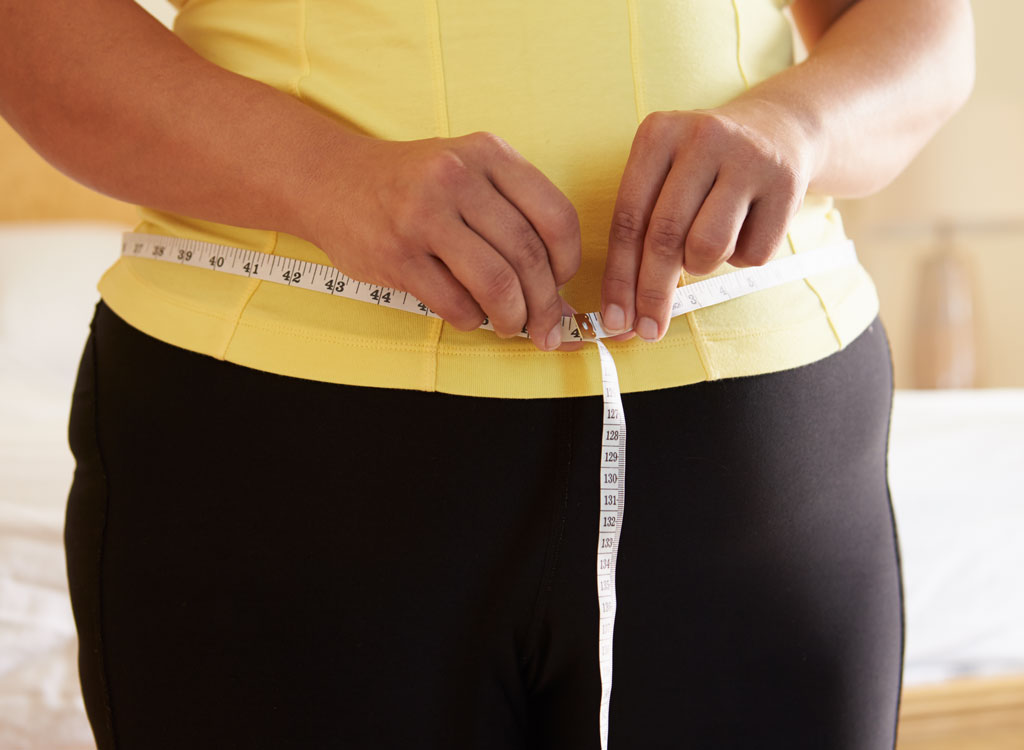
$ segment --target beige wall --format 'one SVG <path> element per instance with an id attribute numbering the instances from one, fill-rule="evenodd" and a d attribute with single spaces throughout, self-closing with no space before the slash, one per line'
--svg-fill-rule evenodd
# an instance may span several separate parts
<path id="1" fill-rule="evenodd" d="M 924 261 L 936 250 L 935 228 L 944 223 L 953 227 L 952 246 L 970 277 L 975 309 L 976 384 L 982 386 L 1024 386 L 1024 336 L 1017 331 L 1024 326 L 1024 291 L 1015 285 L 1024 278 L 1024 59 L 1024 47 L 1017 38 L 1024 25 L 1024 3 L 1001 0 L 975 0 L 978 47 L 977 81 L 971 101 L 941 132 L 900 179 L 875 197 L 842 204 L 844 216 L 862 259 L 878 284 L 884 318 L 893 344 L 898 386 L 907 387 L 924 384 L 915 378 L 914 349 L 921 336 L 915 321 L 919 316 Z M 60 174 L 29 149 L 4 121 L 0 121 L 0 220 L 67 218 L 94 218 L 133 223 L 133 208 L 85 189 Z M 174 11 L 165 0 L 145 0 L 141 3 L 166 23 Z"/>
<path id="2" fill-rule="evenodd" d="M 917 384 L 913 356 L 926 259 L 943 245 L 936 232 L 945 223 L 953 230 L 948 244 L 964 270 L 974 294 L 974 324 L 978 386 L 1024 386 L 1024 136 L 1024 48 L 1018 35 L 1024 26 L 1024 3 L 1001 0 L 975 0 L 977 79 L 970 101 L 943 129 L 901 177 L 875 197 L 841 204 L 849 231 L 856 241 L 863 261 L 876 280 L 882 300 L 882 312 L 894 346 L 898 384 L 905 387 Z"/>

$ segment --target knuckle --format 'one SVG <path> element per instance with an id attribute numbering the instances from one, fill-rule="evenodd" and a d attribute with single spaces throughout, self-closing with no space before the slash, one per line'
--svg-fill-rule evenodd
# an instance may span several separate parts
<path id="1" fill-rule="evenodd" d="M 519 296 L 520 290 L 518 277 L 510 267 L 505 267 L 490 275 L 485 282 L 483 293 L 487 300 L 505 306 L 515 302 Z"/>
<path id="2" fill-rule="evenodd" d="M 552 294 L 547 297 L 545 302 L 539 305 L 537 309 L 530 312 L 529 319 L 529 328 L 539 327 L 544 334 L 561 319 L 562 309 L 561 301 L 557 294 Z"/>
<path id="3" fill-rule="evenodd" d="M 464 184 L 469 172 L 469 168 L 463 159 L 455 152 L 449 149 L 445 149 L 435 153 L 428 162 L 426 168 L 428 181 L 447 187 L 458 187 Z"/>
<path id="4" fill-rule="evenodd" d="M 620 210 L 615 213 L 612 222 L 612 235 L 615 240 L 625 243 L 637 243 L 642 240 L 644 227 L 643 221 L 641 217 L 636 211 L 630 210 Z"/>
<path id="5" fill-rule="evenodd" d="M 642 140 L 647 141 L 658 141 L 664 138 L 671 125 L 671 113 L 659 110 L 655 110 L 647 114 L 641 122 L 637 129 L 637 137 Z"/>
<path id="6" fill-rule="evenodd" d="M 788 210 L 792 210 L 803 200 L 803 179 L 798 170 L 788 164 L 782 164 L 777 167 L 777 172 L 773 187 L 773 191 L 779 200 L 783 202 Z"/>
<path id="7" fill-rule="evenodd" d="M 685 252 L 688 257 L 704 260 L 714 260 L 724 255 L 726 249 L 726 243 L 716 238 L 704 233 L 696 233 L 691 231 L 686 241 Z"/>
<path id="8" fill-rule="evenodd" d="M 445 320 L 461 331 L 469 331 L 479 327 L 483 320 L 483 314 L 476 302 L 464 289 L 454 288 L 437 289 L 425 288 L 420 292 L 420 284 L 415 283 L 408 286 L 410 291 L 432 310 L 438 314 Z"/>
<path id="9" fill-rule="evenodd" d="M 680 220 L 668 215 L 659 215 L 652 217 L 647 234 L 647 238 L 651 250 L 661 255 L 675 255 L 683 247 L 686 237 L 687 228 Z"/>
<path id="10" fill-rule="evenodd" d="M 690 136 L 694 143 L 706 147 L 718 142 L 724 137 L 729 129 L 727 123 L 717 116 L 706 113 L 702 113 L 692 121 Z"/>
<path id="11" fill-rule="evenodd" d="M 561 240 L 573 240 L 579 236 L 581 232 L 579 218 L 576 210 L 571 202 L 566 199 L 551 203 L 543 220 L 543 228 L 553 236 Z"/>
<path id="12" fill-rule="evenodd" d="M 487 131 L 477 131 L 466 136 L 472 144 L 483 152 L 495 157 L 500 158 L 514 159 L 519 157 L 518 153 L 506 140 L 491 132 Z"/>
<path id="13" fill-rule="evenodd" d="M 737 252 L 735 257 L 739 259 L 745 264 L 751 266 L 760 266 L 764 265 L 771 260 L 775 253 L 775 249 L 766 243 L 759 243 L 744 248 L 742 252 Z"/>
<path id="14" fill-rule="evenodd" d="M 453 303 L 450 313 L 445 316 L 448 321 L 459 330 L 464 331 L 470 331 L 478 328 L 483 321 L 483 317 L 477 309 L 477 306 L 468 301 Z"/>
<path id="15" fill-rule="evenodd" d="M 521 333 L 524 328 L 528 330 L 525 312 L 520 314 L 495 311 L 490 314 L 490 319 L 495 331 L 505 337 L 511 337 Z"/>
<path id="16" fill-rule="evenodd" d="M 525 222 L 516 229 L 516 247 L 518 251 L 517 263 L 520 267 L 531 268 L 548 264 L 549 260 L 546 246 L 534 230 L 532 226 Z"/>
<path id="17" fill-rule="evenodd" d="M 632 279 L 612 273 L 606 272 L 603 282 L 603 288 L 607 296 L 617 299 L 622 299 L 633 294 L 636 282 L 636 279 Z"/>
<path id="18" fill-rule="evenodd" d="M 670 295 L 663 289 L 651 287 L 641 287 L 637 291 L 636 303 L 638 310 L 649 311 L 659 311 L 665 307 L 670 301 Z"/>
<path id="19" fill-rule="evenodd" d="M 802 180 L 799 170 L 793 165 L 781 159 L 774 159 L 775 171 L 775 188 L 795 195 L 799 190 Z"/>
<path id="20" fill-rule="evenodd" d="M 581 266 L 581 252 L 578 244 L 573 246 L 572 250 L 568 252 L 563 251 L 556 254 L 552 257 L 552 272 L 557 286 L 561 286 L 566 283 L 574 276 Z"/>
<path id="21" fill-rule="evenodd" d="M 427 303 L 430 307 L 438 312 L 446 320 L 460 330 L 466 331 L 476 329 L 483 321 L 484 315 L 479 306 L 469 293 L 463 289 L 452 289 L 444 293 L 440 299 L 436 300 L 436 304 Z"/>
<path id="22" fill-rule="evenodd" d="M 391 275 L 395 281 L 395 286 L 408 289 L 415 285 L 419 275 L 418 271 L 421 262 L 419 256 L 408 246 L 403 244 L 395 247 L 395 256 L 389 266 L 394 269 Z"/>

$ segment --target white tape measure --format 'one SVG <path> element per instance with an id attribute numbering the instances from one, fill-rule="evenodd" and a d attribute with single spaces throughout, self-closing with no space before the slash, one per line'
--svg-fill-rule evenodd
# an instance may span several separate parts
<path id="1" fill-rule="evenodd" d="M 599 660 L 601 680 L 599 727 L 602 750 L 607 750 L 616 603 L 615 571 L 625 502 L 626 426 L 615 362 L 601 339 L 609 337 L 598 311 L 562 317 L 562 341 L 589 341 L 597 344 L 602 371 L 603 409 L 600 472 L 600 504 L 597 558 L 597 588 L 599 607 Z M 406 292 L 352 279 L 335 267 L 234 247 L 182 238 L 129 232 L 123 235 L 122 255 L 187 265 L 389 307 L 438 318 L 426 305 Z M 670 315 L 674 317 L 762 290 L 858 263 L 852 241 L 846 240 L 814 250 L 779 258 L 761 267 L 748 267 L 676 288 Z M 488 320 L 480 327 L 494 330 Z M 525 326 L 519 335 L 529 336 Z"/>

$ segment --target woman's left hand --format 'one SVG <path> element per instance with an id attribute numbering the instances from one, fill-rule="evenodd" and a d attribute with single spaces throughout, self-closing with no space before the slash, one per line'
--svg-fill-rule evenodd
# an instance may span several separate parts
<path id="1" fill-rule="evenodd" d="M 762 265 L 771 259 L 785 235 L 788 224 L 801 205 L 811 174 L 817 150 L 809 128 L 785 108 L 764 100 L 740 98 L 714 110 L 662 111 L 650 113 L 638 127 L 622 178 L 614 210 L 602 290 L 602 316 L 606 329 L 627 331 L 613 338 L 621 341 L 637 335 L 652 342 L 661 338 L 668 328 L 672 295 L 679 282 L 681 268 L 694 275 L 708 274 L 726 261 L 737 267 Z"/>

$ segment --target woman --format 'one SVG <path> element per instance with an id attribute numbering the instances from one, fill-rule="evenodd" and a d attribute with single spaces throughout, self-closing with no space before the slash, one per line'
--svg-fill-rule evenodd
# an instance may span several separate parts
<path id="1" fill-rule="evenodd" d="M 562 341 L 558 326 L 566 307 L 603 313 L 630 423 L 628 507 L 620 537 L 610 747 L 892 748 L 899 691 L 902 625 L 897 548 L 884 474 L 891 376 L 872 283 L 857 264 L 670 319 L 669 297 L 680 283 L 834 245 L 845 237 L 828 195 L 862 196 L 887 184 L 966 97 L 974 74 L 967 0 L 796 0 L 791 10 L 811 55 L 793 67 L 788 24 L 774 0 L 522 3 L 190 0 L 170 33 L 128 0 L 2 1 L 0 112 L 52 163 L 90 187 L 140 205 L 140 232 L 209 242 L 336 267 L 355 280 L 411 292 L 441 317 L 435 319 L 207 269 L 124 256 L 107 270 L 76 385 L 68 434 L 77 463 L 65 530 L 85 705 L 100 748 L 312 747 L 593 748 L 599 745 L 598 605 L 594 582 L 602 389 L 594 346 Z"/>

